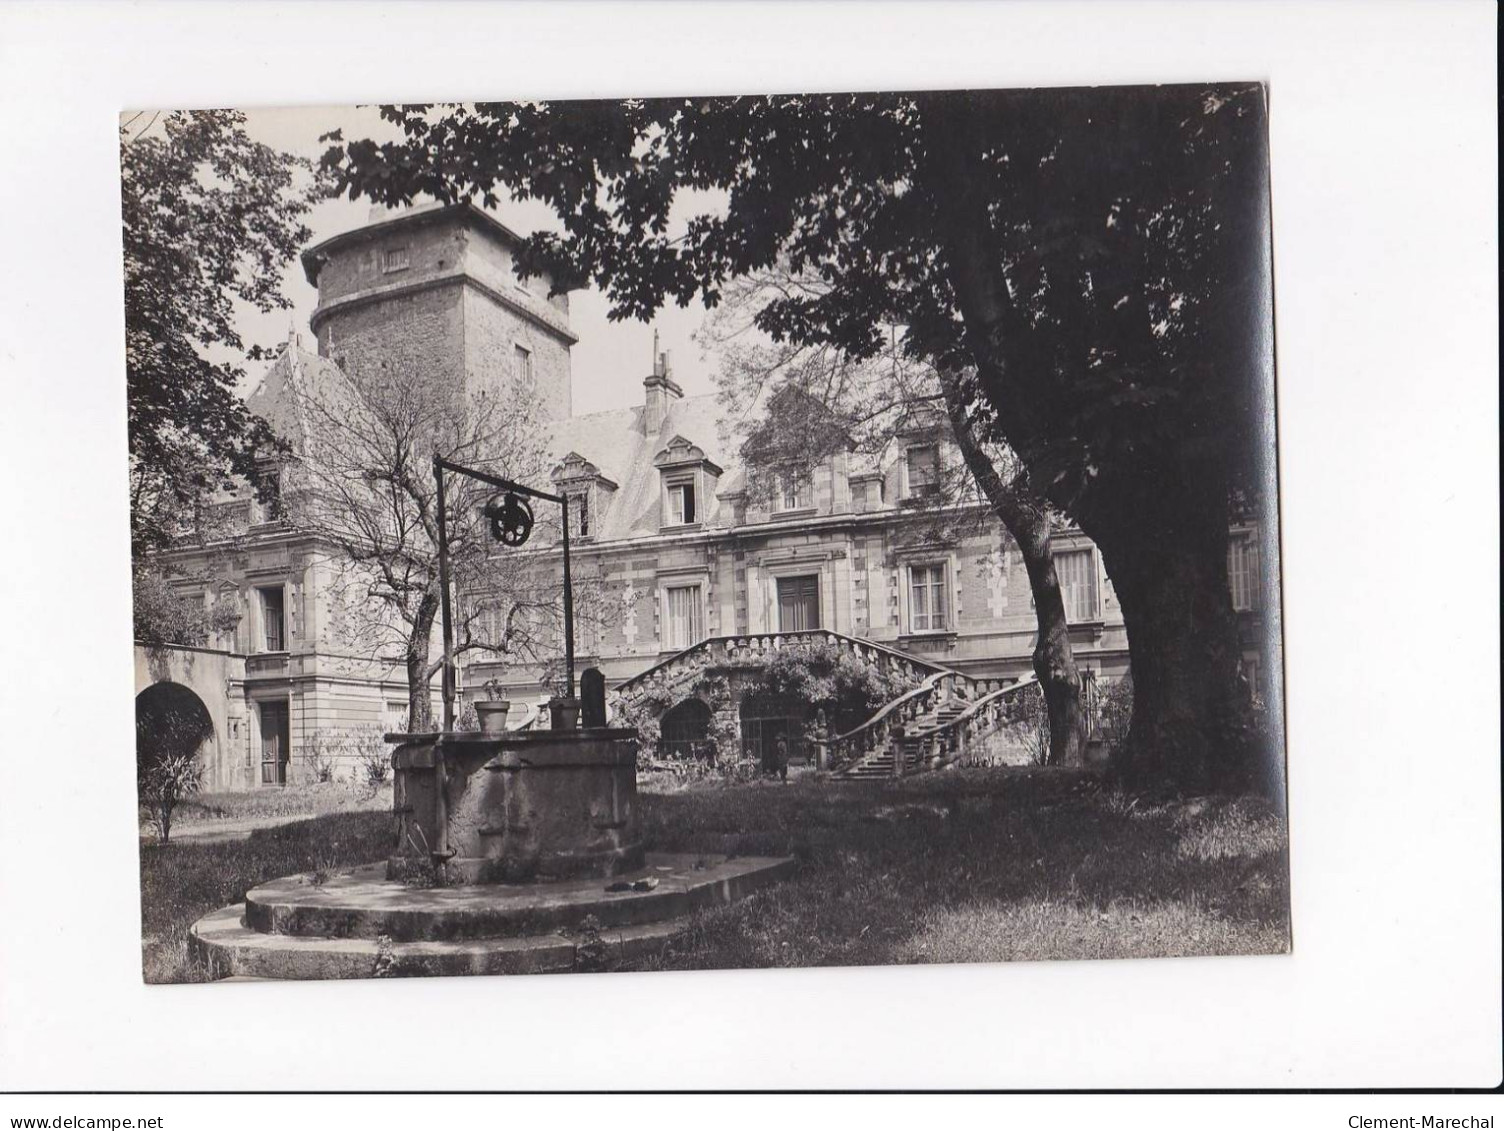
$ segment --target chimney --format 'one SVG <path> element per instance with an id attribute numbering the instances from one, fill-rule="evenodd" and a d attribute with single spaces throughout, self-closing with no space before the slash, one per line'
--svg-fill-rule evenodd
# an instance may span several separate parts
<path id="1" fill-rule="evenodd" d="M 645 396 L 643 423 L 645 436 L 654 436 L 661 430 L 668 415 L 671 401 L 682 397 L 682 388 L 672 380 L 671 352 L 658 352 L 658 333 L 654 331 L 654 353 L 653 372 L 644 380 Z"/>

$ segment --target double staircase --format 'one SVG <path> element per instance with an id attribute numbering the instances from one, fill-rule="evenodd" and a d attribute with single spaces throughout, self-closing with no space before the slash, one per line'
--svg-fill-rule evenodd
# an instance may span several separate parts
<path id="1" fill-rule="evenodd" d="M 1042 694 L 1034 677 L 1015 682 L 997 678 L 976 678 L 876 642 L 821 629 L 800 632 L 744 634 L 707 638 L 619 685 L 612 693 L 612 711 L 617 716 L 638 695 L 670 699 L 683 688 L 712 674 L 759 668 L 781 649 L 830 644 L 877 668 L 920 681 L 916 687 L 885 704 L 866 721 L 842 735 L 815 735 L 814 742 L 824 750 L 823 762 L 837 779 L 858 781 L 898 777 L 951 764 L 997 765 L 1029 760 L 1042 718 Z M 1089 680 L 1086 689 L 1089 705 L 1095 703 L 1096 685 Z"/>
<path id="2" fill-rule="evenodd" d="M 922 732 L 947 730 L 966 710 L 966 702 L 958 698 L 947 698 L 921 714 L 905 726 L 903 735 L 893 734 L 887 743 L 837 772 L 836 777 L 847 780 L 865 780 L 884 779 L 916 772 L 926 768 L 928 740 L 917 736 Z M 895 763 L 900 756 L 903 760 L 902 768 L 895 767 Z"/>
<path id="3" fill-rule="evenodd" d="M 955 764 L 981 766 L 1029 764 L 1040 759 L 1048 748 L 1048 731 L 1041 688 L 1033 676 L 1015 683 L 992 679 L 976 679 L 948 669 L 929 676 L 920 686 L 888 703 L 860 726 L 824 741 L 827 763 L 838 780 L 882 780 Z M 1096 684 L 1086 672 L 1087 718 L 1095 718 Z"/>

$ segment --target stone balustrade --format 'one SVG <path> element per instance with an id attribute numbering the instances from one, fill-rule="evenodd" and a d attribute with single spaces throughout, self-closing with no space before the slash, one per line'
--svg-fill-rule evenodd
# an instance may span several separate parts
<path id="1" fill-rule="evenodd" d="M 786 648 L 825 644 L 847 651 L 880 670 L 903 672 L 911 678 L 924 679 L 934 674 L 950 672 L 947 668 L 871 641 L 847 636 L 829 629 L 816 629 L 801 632 L 757 633 L 710 637 L 670 657 L 618 685 L 612 692 L 613 703 L 649 687 L 669 688 L 682 684 L 708 668 L 758 667 L 772 654 Z"/>
<path id="2" fill-rule="evenodd" d="M 988 692 L 971 702 L 957 717 L 906 736 L 919 745 L 924 763 L 932 768 L 954 761 L 969 765 L 971 752 L 979 748 L 988 735 L 1023 721 L 1036 708 L 1032 700 L 1043 696 L 1037 677 L 1029 677 L 1021 681 Z"/>
<path id="3" fill-rule="evenodd" d="M 883 705 L 869 719 L 844 734 L 813 740 L 824 749 L 821 764 L 837 772 L 892 744 L 913 750 L 917 742 L 923 764 L 934 767 L 960 758 L 979 741 L 1005 727 L 1019 724 L 1032 697 L 1043 695 L 1034 676 L 1017 682 L 1002 677 L 976 678 L 866 639 L 854 638 L 825 628 L 800 632 L 740 634 L 707 638 L 620 684 L 610 695 L 611 709 L 618 718 L 623 704 L 636 695 L 657 690 L 665 698 L 709 669 L 759 668 L 778 650 L 822 644 L 845 650 L 880 670 L 897 672 L 920 681 L 917 687 Z M 962 708 L 955 717 L 914 730 L 915 721 L 950 703 Z M 1087 677 L 1083 689 L 1089 720 L 1096 721 L 1097 686 Z M 907 758 L 895 757 L 895 772 L 903 773 Z"/>

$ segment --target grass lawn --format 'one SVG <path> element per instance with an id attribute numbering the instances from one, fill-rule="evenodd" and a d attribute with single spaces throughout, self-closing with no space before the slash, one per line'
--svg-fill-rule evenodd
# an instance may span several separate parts
<path id="1" fill-rule="evenodd" d="M 391 812 L 334 813 L 252 833 L 247 840 L 224 843 L 141 843 L 140 852 L 143 924 L 143 975 L 147 982 L 205 981 L 206 973 L 188 961 L 187 933 L 191 924 L 208 912 L 242 900 L 249 889 L 276 877 L 375 861 L 388 855 L 393 837 Z"/>
<path id="2" fill-rule="evenodd" d="M 750 855 L 793 854 L 800 864 L 793 878 L 735 905 L 695 916 L 690 930 L 645 965 L 652 970 L 1285 952 L 1289 937 L 1285 825 L 1257 799 L 1217 799 L 1152 803 L 1105 789 L 1089 774 L 1052 770 L 975 770 L 922 775 L 897 783 L 831 783 L 808 778 L 780 784 L 706 785 L 640 795 L 644 831 L 651 849 Z M 370 862 L 387 854 L 391 817 L 385 812 L 339 812 L 252 834 L 248 841 L 226 844 L 142 845 L 143 964 L 147 981 L 185 981 L 201 977 L 187 962 L 185 932 L 196 917 L 241 899 L 248 888 L 277 876 Z"/>
<path id="3" fill-rule="evenodd" d="M 1072 770 L 965 770 L 917 776 L 896 784 L 805 781 L 646 797 L 643 805 L 650 844 L 696 851 L 794 854 L 801 864 L 792 880 L 697 918 L 694 927 L 649 965 L 653 970 L 1276 953 L 1289 949 L 1288 878 L 1285 823 L 1262 801 L 1244 798 L 1151 803 L 1103 788 L 1095 778 Z"/>
<path id="4" fill-rule="evenodd" d="M 240 792 L 200 793 L 184 800 L 173 810 L 172 832 L 240 822 L 319 816 L 337 812 L 379 811 L 390 812 L 392 793 L 390 781 L 376 788 L 352 782 L 332 782 L 280 787 L 270 787 Z M 156 836 L 148 813 L 143 809 L 138 813 L 142 836 Z"/>

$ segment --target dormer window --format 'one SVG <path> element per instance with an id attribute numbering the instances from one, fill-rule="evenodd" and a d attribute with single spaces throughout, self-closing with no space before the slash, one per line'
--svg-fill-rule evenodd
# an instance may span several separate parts
<path id="1" fill-rule="evenodd" d="M 694 484 L 690 482 L 671 484 L 668 489 L 670 511 L 669 519 L 670 525 L 683 525 L 697 522 L 697 516 Z"/>
<path id="2" fill-rule="evenodd" d="M 600 518 L 608 513 L 617 484 L 603 475 L 598 467 L 576 452 L 570 452 L 552 471 L 551 477 L 559 492 L 567 498 L 571 525 L 569 533 L 572 538 L 589 539 L 600 534 Z"/>
<path id="3" fill-rule="evenodd" d="M 285 507 L 282 491 L 282 468 L 280 463 L 273 459 L 258 459 L 254 495 L 253 521 L 258 524 L 272 524 L 285 518 Z"/>
<path id="4" fill-rule="evenodd" d="M 906 498 L 918 498 L 936 495 L 939 490 L 939 450 L 936 444 L 924 444 L 909 447 L 905 454 L 906 478 Z"/>
<path id="5" fill-rule="evenodd" d="M 574 524 L 573 534 L 577 537 L 587 539 L 590 535 L 590 516 L 589 495 L 588 490 L 576 493 L 572 493 L 568 496 L 571 514 Z"/>
<path id="6" fill-rule="evenodd" d="M 775 499 L 775 509 L 781 512 L 809 509 L 812 505 L 812 483 L 809 474 L 800 472 L 788 472 L 780 476 L 779 489 Z"/>
<path id="7" fill-rule="evenodd" d="M 722 469 L 706 457 L 704 450 L 677 434 L 655 457 L 654 464 L 659 469 L 662 492 L 661 501 L 662 528 L 682 527 L 703 524 L 707 519 L 707 502 L 714 494 Z"/>

